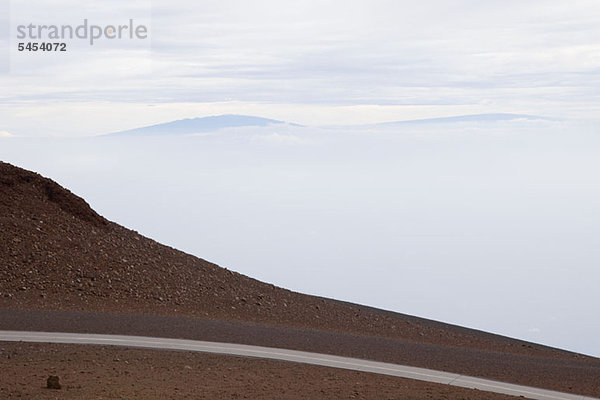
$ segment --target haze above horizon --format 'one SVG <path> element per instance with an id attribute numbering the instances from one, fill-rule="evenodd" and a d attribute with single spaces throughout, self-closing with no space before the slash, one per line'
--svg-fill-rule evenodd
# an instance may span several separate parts
<path id="1" fill-rule="evenodd" d="M 27 3 L 10 1 L 9 33 L 14 36 L 19 23 L 78 24 L 84 17 L 100 25 L 131 20 L 149 27 L 149 40 L 138 47 L 126 41 L 101 42 L 93 46 L 72 44 L 67 54 L 11 54 L 11 73 L 0 75 L 0 130 L 20 135 L 85 136 L 118 131 L 190 117 L 223 114 L 255 115 L 312 126 L 369 124 L 390 121 L 491 113 L 529 114 L 583 120 L 598 119 L 599 64 L 600 4 L 594 0 L 545 1 L 543 8 L 535 1 L 459 1 L 425 0 L 417 4 L 384 0 L 320 1 L 302 0 L 290 5 L 272 0 L 203 2 L 201 6 L 189 0 L 135 0 L 124 3 L 111 0 L 100 7 L 92 1 L 33 0 Z M 6 39 L 0 29 L 0 49 Z"/>

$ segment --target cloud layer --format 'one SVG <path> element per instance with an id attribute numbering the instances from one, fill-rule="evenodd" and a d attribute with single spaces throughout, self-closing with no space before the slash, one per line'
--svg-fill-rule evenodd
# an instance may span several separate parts
<path id="1" fill-rule="evenodd" d="M 78 44 L 68 55 L 12 55 L 12 74 L 0 76 L 1 104 L 8 107 L 27 105 L 33 108 L 45 103 L 74 105 L 83 102 L 106 102 L 114 104 L 116 110 L 124 103 L 164 105 L 173 103 L 228 104 L 316 105 L 331 112 L 340 106 L 374 105 L 400 107 L 428 106 L 434 110 L 430 116 L 448 115 L 447 107 L 463 107 L 474 112 L 513 112 L 593 119 L 598 114 L 600 86 L 600 35 L 600 4 L 594 1 L 578 0 L 567 3 L 551 0 L 542 3 L 531 1 L 457 1 L 426 0 L 419 3 L 387 0 L 321 1 L 300 0 L 291 4 L 268 0 L 248 2 L 239 0 L 194 2 L 190 0 L 114 2 L 100 7 L 97 2 L 66 0 L 61 1 L 35 0 L 35 7 L 12 3 L 12 25 L 26 21 L 38 23 L 78 22 L 85 18 L 101 23 L 135 18 L 149 23 L 151 41 L 141 46 L 123 42 L 100 45 L 92 51 Z M 306 112 L 300 123 L 314 123 L 310 113 Z M 8 122 L 19 130 L 19 119 L 15 118 Z M 378 118 L 365 112 L 364 122 Z"/>

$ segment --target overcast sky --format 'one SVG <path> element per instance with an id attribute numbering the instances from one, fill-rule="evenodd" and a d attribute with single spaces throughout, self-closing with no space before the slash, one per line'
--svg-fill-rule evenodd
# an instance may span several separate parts
<path id="1" fill-rule="evenodd" d="M 492 112 L 511 112 L 575 118 L 593 118 L 598 115 L 600 88 L 600 3 L 594 0 L 494 1 L 438 1 L 354 0 L 284 1 L 260 0 L 190 1 L 186 0 L 150 1 L 13 0 L 11 14 L 11 73 L 0 75 L 0 130 L 21 134 L 86 135 L 125 129 L 178 118 L 225 113 L 253 114 L 312 125 L 368 122 Z M 105 41 L 91 47 L 81 41 L 70 41 L 67 54 L 26 54 L 17 52 L 16 26 L 20 24 L 80 24 L 84 18 L 100 25 L 125 23 L 131 18 L 149 26 L 150 36 L 146 41 Z"/>

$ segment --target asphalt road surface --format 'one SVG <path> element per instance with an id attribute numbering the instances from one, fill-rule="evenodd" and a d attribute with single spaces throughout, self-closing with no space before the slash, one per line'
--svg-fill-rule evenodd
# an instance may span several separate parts
<path id="1" fill-rule="evenodd" d="M 135 347 L 168 350 L 178 350 L 270 359 L 374 373 L 431 382 L 529 398 L 539 400 L 600 400 L 595 398 L 500 382 L 446 372 L 401 365 L 307 352 L 247 345 L 189 340 L 132 336 L 69 333 L 10 331 L 0 331 L 0 341 L 14 341 L 52 343 L 105 345 Z"/>

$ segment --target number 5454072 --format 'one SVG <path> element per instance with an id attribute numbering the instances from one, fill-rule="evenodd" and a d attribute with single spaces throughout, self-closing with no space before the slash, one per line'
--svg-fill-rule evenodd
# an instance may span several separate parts
<path id="1" fill-rule="evenodd" d="M 63 52 L 66 51 L 66 43 L 58 43 L 44 42 L 40 43 L 32 42 L 27 43 L 18 43 L 18 51 L 22 52 L 23 51 L 35 52 L 40 51 L 54 52 L 59 51 Z"/>

